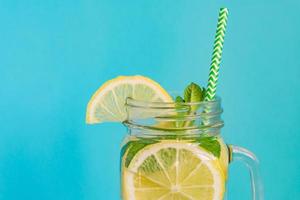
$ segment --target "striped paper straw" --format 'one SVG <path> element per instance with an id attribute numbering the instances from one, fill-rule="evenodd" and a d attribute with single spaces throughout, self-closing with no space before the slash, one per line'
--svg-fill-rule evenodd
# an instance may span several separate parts
<path id="1" fill-rule="evenodd" d="M 220 64 L 221 60 L 223 46 L 226 28 L 227 22 L 228 13 L 228 9 L 226 8 L 221 8 L 219 14 L 217 29 L 215 37 L 213 52 L 212 57 L 208 82 L 207 89 L 205 97 L 205 101 L 210 101 L 214 99 L 216 94 L 217 85 L 219 73 Z"/>

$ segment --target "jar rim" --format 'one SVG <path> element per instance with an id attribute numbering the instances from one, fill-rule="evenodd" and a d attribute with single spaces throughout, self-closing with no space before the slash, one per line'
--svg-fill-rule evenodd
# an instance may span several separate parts
<path id="1" fill-rule="evenodd" d="M 214 100 L 208 101 L 190 102 L 164 102 L 152 101 L 148 101 L 138 100 L 131 97 L 128 97 L 126 100 L 125 106 L 133 107 L 148 108 L 157 108 L 155 109 L 163 108 L 161 109 L 168 108 L 173 108 L 176 106 L 200 106 L 198 107 L 207 106 L 220 105 L 221 103 L 221 99 L 218 95 Z"/>
<path id="2" fill-rule="evenodd" d="M 127 111 L 127 120 L 122 123 L 130 129 L 148 130 L 159 131 L 167 131 L 178 132 L 182 131 L 197 132 L 205 132 L 209 130 L 213 130 L 220 129 L 224 124 L 221 115 L 223 111 L 221 105 L 221 97 L 217 97 L 212 101 L 190 102 L 153 102 L 137 100 L 132 98 L 127 98 L 125 106 Z"/>

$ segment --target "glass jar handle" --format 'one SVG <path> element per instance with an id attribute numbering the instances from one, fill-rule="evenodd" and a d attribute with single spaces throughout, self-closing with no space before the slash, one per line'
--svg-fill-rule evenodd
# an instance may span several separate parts
<path id="1" fill-rule="evenodd" d="M 252 191 L 252 200 L 262 200 L 264 199 L 263 188 L 261 177 L 259 171 L 259 162 L 255 155 L 251 152 L 248 150 L 244 148 L 232 145 L 229 145 L 230 152 L 231 158 L 230 156 L 230 161 L 240 161 L 246 165 L 249 170 L 250 174 Z"/>

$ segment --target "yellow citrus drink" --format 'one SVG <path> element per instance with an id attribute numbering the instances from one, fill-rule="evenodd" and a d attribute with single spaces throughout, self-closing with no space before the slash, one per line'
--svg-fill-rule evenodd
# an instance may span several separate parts
<path id="1" fill-rule="evenodd" d="M 128 136 L 121 152 L 122 198 L 124 200 L 193 200 L 219 200 L 223 199 L 227 174 L 228 155 L 227 148 L 222 139 L 218 137 L 204 136 L 183 137 L 169 136 L 168 137 L 156 136 L 149 138 L 132 136 Z M 208 145 L 212 146 L 211 151 Z"/>
<path id="2" fill-rule="evenodd" d="M 250 171 L 253 200 L 263 200 L 262 186 L 258 170 L 258 162 L 254 154 L 243 148 L 235 146 L 227 147 L 221 136 L 221 129 L 224 125 L 221 116 L 222 112 L 221 99 L 217 97 L 209 101 L 204 100 L 207 90 L 192 82 L 184 91 L 183 95 L 173 98 L 156 82 L 146 77 L 140 76 L 120 76 L 105 83 L 95 92 L 88 103 L 86 115 L 86 123 L 93 124 L 107 122 L 122 122 L 128 128 L 128 134 L 125 138 L 121 150 L 121 188 L 122 200 L 224 200 L 227 171 L 229 160 L 237 158 L 246 164 Z"/>

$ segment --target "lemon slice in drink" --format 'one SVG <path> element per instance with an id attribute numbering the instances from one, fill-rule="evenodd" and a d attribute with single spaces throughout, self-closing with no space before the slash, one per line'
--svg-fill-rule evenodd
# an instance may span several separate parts
<path id="1" fill-rule="evenodd" d="M 90 124 L 98 123 L 103 122 L 112 121 L 123 122 L 126 118 L 125 102 L 128 97 L 143 101 L 156 102 L 171 102 L 173 101 L 170 95 L 156 82 L 148 78 L 141 76 L 120 76 L 108 81 L 101 86 L 94 94 L 90 100 L 87 107 L 86 118 L 86 122 Z"/>
<path id="2" fill-rule="evenodd" d="M 165 141 L 145 147 L 137 153 L 127 168 L 123 167 L 123 196 L 124 200 L 203 200 L 219 200 L 223 199 L 224 192 L 225 188 L 224 184 L 225 178 L 222 170 L 217 159 L 211 154 L 197 145 L 194 145 L 190 143 L 169 141 Z"/>

